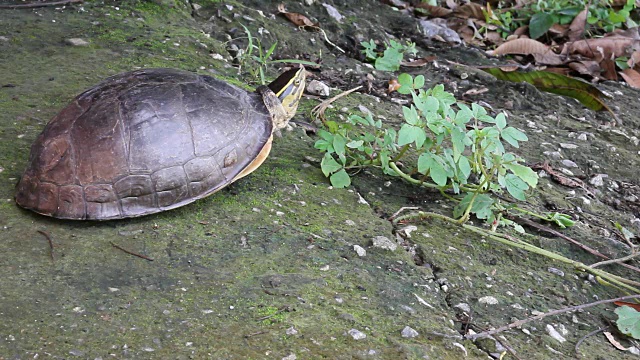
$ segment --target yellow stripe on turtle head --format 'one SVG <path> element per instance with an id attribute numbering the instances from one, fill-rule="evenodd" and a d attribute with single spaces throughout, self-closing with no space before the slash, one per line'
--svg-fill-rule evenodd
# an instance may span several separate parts
<path id="1" fill-rule="evenodd" d="M 287 118 L 290 119 L 295 115 L 298 105 L 306 84 L 306 74 L 305 69 L 301 64 L 299 67 L 290 70 L 284 73 L 271 83 L 268 86 L 277 96 L 280 100 L 287 114 Z"/>

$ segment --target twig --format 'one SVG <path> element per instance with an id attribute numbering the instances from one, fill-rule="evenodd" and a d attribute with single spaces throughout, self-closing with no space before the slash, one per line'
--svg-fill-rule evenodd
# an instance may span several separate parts
<path id="1" fill-rule="evenodd" d="M 110 242 L 113 247 L 118 249 L 128 254 L 144 259 L 150 261 L 154 261 L 153 259 L 147 256 L 133 252 L 121 247 L 118 245 L 112 242 Z"/>
<path id="2" fill-rule="evenodd" d="M 0 5 L 0 9 L 12 9 L 33 8 L 37 8 L 50 6 L 65 5 L 76 3 L 81 3 L 85 0 L 62 0 L 64 1 L 44 2 L 28 3 L 24 4 L 4 5 Z"/>
<path id="3" fill-rule="evenodd" d="M 589 333 L 585 335 L 581 338 L 579 340 L 576 344 L 575 347 L 575 351 L 577 357 L 579 354 L 579 348 L 582 343 L 585 340 L 589 337 L 594 335 L 598 333 L 606 330 L 610 328 L 608 327 L 604 327 L 606 328 L 600 328 Z"/>
<path id="4" fill-rule="evenodd" d="M 352 89 L 343 92 L 329 99 L 324 101 L 312 109 L 312 115 L 318 119 L 324 124 L 325 122 L 324 117 L 324 113 L 328 106 L 332 103 L 340 98 L 350 94 L 351 93 L 363 87 L 359 86 Z"/>
<path id="5" fill-rule="evenodd" d="M 640 298 L 640 295 L 630 295 L 612 299 L 608 299 L 580 305 L 568 307 L 561 309 L 555 310 L 511 323 L 493 330 L 483 332 L 472 335 L 465 336 L 466 339 L 474 341 L 480 339 L 485 338 L 510 329 L 521 326 L 532 321 L 539 320 L 549 316 L 556 315 L 568 312 L 575 311 L 598 305 L 631 299 Z"/>
<path id="6" fill-rule="evenodd" d="M 621 263 L 628 260 L 632 259 L 638 256 L 640 256 L 640 252 L 636 252 L 638 253 L 631 254 L 620 258 L 603 261 L 590 265 L 589 267 L 594 268 L 605 265 L 617 263 Z"/>
<path id="7" fill-rule="evenodd" d="M 319 28 L 320 33 L 321 31 L 324 36 L 324 38 L 327 43 L 335 48 L 344 54 L 345 53 L 346 53 L 343 49 L 331 42 L 328 38 L 325 31 L 323 29 Z"/>
<path id="8" fill-rule="evenodd" d="M 589 247 L 561 233 L 546 226 L 537 223 L 531 220 L 524 218 L 512 215 L 507 215 L 508 218 L 519 223 L 527 225 L 532 227 L 543 232 L 545 232 L 561 238 L 568 241 L 586 251 L 596 256 L 607 260 L 609 259 L 606 255 L 602 254 L 596 250 Z"/>
<path id="9" fill-rule="evenodd" d="M 54 255 L 54 245 L 50 236 L 48 233 L 42 230 L 37 230 L 37 232 L 43 235 L 47 240 L 49 244 L 50 250 L 50 255 L 52 262 L 55 262 Z"/>
<path id="10" fill-rule="evenodd" d="M 391 221 L 401 213 L 406 210 L 416 210 L 420 208 L 418 207 L 402 207 L 397 211 L 392 215 L 392 216 L 387 219 L 390 221 Z"/>
<path id="11" fill-rule="evenodd" d="M 266 331 L 259 331 L 257 332 L 245 335 L 244 337 L 247 338 L 254 337 L 252 336 L 260 335 L 266 333 Z"/>

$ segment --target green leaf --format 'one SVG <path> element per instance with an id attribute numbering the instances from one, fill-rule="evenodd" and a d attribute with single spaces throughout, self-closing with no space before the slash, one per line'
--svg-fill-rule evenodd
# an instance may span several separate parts
<path id="1" fill-rule="evenodd" d="M 348 143 L 345 145 L 349 148 L 358 148 L 364 144 L 364 141 L 362 140 L 353 140 Z"/>
<path id="2" fill-rule="evenodd" d="M 477 218 L 481 219 L 485 219 L 489 218 L 492 214 L 491 207 L 493 205 L 494 201 L 489 195 L 485 194 L 478 194 L 475 199 L 470 212 L 476 215 Z M 467 194 L 454 209 L 454 217 L 458 218 L 463 215 L 472 199 L 475 193 L 472 192 L 468 192 Z"/>
<path id="3" fill-rule="evenodd" d="M 504 178 L 504 180 L 507 190 L 512 196 L 518 200 L 524 201 L 526 200 L 524 192 L 530 187 L 522 180 L 518 177 L 512 174 L 507 174 Z"/>
<path id="4" fill-rule="evenodd" d="M 504 163 L 503 166 L 508 169 L 519 178 L 526 182 L 530 187 L 535 188 L 538 182 L 538 177 L 537 173 L 530 168 L 526 166 L 518 164 L 510 163 Z"/>
<path id="5" fill-rule="evenodd" d="M 398 76 L 398 83 L 401 85 L 412 87 L 413 83 L 413 79 L 411 75 L 406 73 L 403 73 Z"/>
<path id="6" fill-rule="evenodd" d="M 436 185 L 440 186 L 446 186 L 448 178 L 446 171 L 441 163 L 437 161 L 437 157 L 438 156 L 434 155 L 434 160 L 431 166 L 429 175 Z"/>
<path id="7" fill-rule="evenodd" d="M 398 133 L 398 145 L 401 146 L 414 142 L 421 135 L 420 132 L 424 133 L 424 130 L 418 127 L 408 124 L 404 124 Z"/>
<path id="8" fill-rule="evenodd" d="M 622 306 L 614 310 L 618 316 L 618 320 L 616 322 L 618 329 L 624 334 L 640 340 L 640 313 L 631 307 L 627 306 Z"/>
<path id="9" fill-rule="evenodd" d="M 465 150 L 465 146 L 464 142 L 466 135 L 459 127 L 455 127 L 451 129 L 451 140 L 453 148 L 453 157 L 456 162 Z"/>
<path id="10" fill-rule="evenodd" d="M 422 75 L 418 75 L 414 80 L 413 84 L 413 88 L 415 89 L 419 89 L 423 87 L 425 83 L 425 77 Z"/>
<path id="11" fill-rule="evenodd" d="M 351 182 L 349 176 L 346 171 L 343 169 L 331 175 L 330 180 L 331 183 L 333 187 L 338 188 L 343 188 L 349 186 Z"/>
<path id="12" fill-rule="evenodd" d="M 330 143 L 323 139 L 320 139 L 316 141 L 313 147 L 322 151 L 327 151 L 329 144 Z"/>
<path id="13" fill-rule="evenodd" d="M 395 71 L 399 70 L 401 62 L 403 58 L 403 53 L 399 52 L 397 48 L 392 47 L 388 47 L 384 52 L 382 57 L 377 58 L 375 62 L 375 69 L 383 71 Z"/>
<path id="14" fill-rule="evenodd" d="M 415 107 L 411 106 L 411 108 L 404 106 L 402 108 L 404 117 L 407 123 L 417 126 L 419 125 L 419 118 Z"/>
<path id="15" fill-rule="evenodd" d="M 336 134 L 333 139 L 333 145 L 335 153 L 339 155 L 343 155 L 345 153 L 346 147 L 345 149 L 346 144 L 346 140 L 342 135 Z"/>
<path id="16" fill-rule="evenodd" d="M 555 21 L 554 17 L 548 13 L 540 12 L 533 15 L 530 20 L 529 25 L 529 31 L 531 39 L 536 39 L 543 35 L 554 25 Z"/>
<path id="17" fill-rule="evenodd" d="M 499 113 L 495 118 L 497 128 L 501 130 L 505 128 L 506 126 L 506 118 L 504 114 L 505 113 Z"/>
<path id="18" fill-rule="evenodd" d="M 321 169 L 323 173 L 328 178 L 330 174 L 335 172 L 338 170 L 343 168 L 343 166 L 338 163 L 329 153 L 325 153 L 325 154 L 321 162 Z"/>
<path id="19" fill-rule="evenodd" d="M 555 212 L 550 218 L 549 220 L 555 223 L 561 228 L 566 228 L 575 225 L 575 222 L 569 215 L 561 213 Z"/>
<path id="20" fill-rule="evenodd" d="M 471 168 L 469 160 L 464 156 L 461 156 L 458 160 L 458 167 L 463 176 L 465 181 L 468 179 L 471 173 Z"/>
<path id="21" fill-rule="evenodd" d="M 527 141 L 528 137 L 524 133 L 517 129 L 513 127 L 508 127 L 501 131 L 501 137 L 511 145 L 517 148 L 519 147 L 518 141 Z"/>

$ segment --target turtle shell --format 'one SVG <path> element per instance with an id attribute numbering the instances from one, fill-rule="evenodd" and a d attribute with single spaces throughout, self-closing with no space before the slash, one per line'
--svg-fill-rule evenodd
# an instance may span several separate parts
<path id="1" fill-rule="evenodd" d="M 42 214 L 59 218 L 104 220 L 140 216 L 179 207 L 211 194 L 257 167 L 255 159 L 262 161 L 270 149 L 273 125 L 271 117 L 260 94 L 249 92 L 214 78 L 173 69 L 144 69 L 114 76 L 78 96 L 48 123 L 31 148 L 30 163 L 17 187 L 16 202 L 21 206 Z"/>

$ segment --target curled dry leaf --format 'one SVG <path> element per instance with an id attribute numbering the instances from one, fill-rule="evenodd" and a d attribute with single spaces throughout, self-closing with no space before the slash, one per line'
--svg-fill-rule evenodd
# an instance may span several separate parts
<path id="1" fill-rule="evenodd" d="M 501 45 L 490 53 L 493 55 L 518 54 L 527 55 L 540 54 L 544 54 L 550 51 L 550 47 L 536 40 L 526 38 L 514 39 L 516 40 L 509 41 Z"/>
<path id="2" fill-rule="evenodd" d="M 606 332 L 603 333 L 610 343 L 617 349 L 623 351 L 627 351 L 634 347 L 632 347 L 626 348 L 616 340 L 614 336 L 609 332 L 604 331 Z"/>
<path id="3" fill-rule="evenodd" d="M 569 27 L 568 35 L 569 41 L 574 41 L 579 40 L 583 36 L 585 29 L 588 14 L 589 10 L 588 9 L 588 5 L 585 5 L 585 9 L 583 10 L 574 18 Z"/>
<path id="4" fill-rule="evenodd" d="M 572 55 L 578 54 L 592 59 L 599 60 L 606 58 L 610 59 L 625 56 L 630 56 L 634 50 L 640 50 L 640 41 L 632 38 L 615 35 L 601 38 L 595 38 L 570 42 L 566 42 L 561 54 Z"/>
<path id="5" fill-rule="evenodd" d="M 388 88 L 387 93 L 391 93 L 396 91 L 402 86 L 398 83 L 397 79 L 392 79 L 387 83 L 389 84 Z"/>
<path id="6" fill-rule="evenodd" d="M 627 65 L 631 68 L 638 68 L 639 71 L 640 69 L 640 50 L 635 50 L 630 57 L 627 63 Z"/>
<path id="7" fill-rule="evenodd" d="M 629 68 L 624 70 L 620 73 L 621 77 L 632 87 L 635 88 L 640 89 L 640 73 L 637 71 L 633 69 Z"/>
<path id="8" fill-rule="evenodd" d="M 452 14 L 454 11 L 443 7 L 430 5 L 426 3 L 419 3 L 415 5 L 415 9 L 422 9 L 417 11 L 418 15 L 427 16 L 434 18 L 441 18 L 446 17 Z"/>
<path id="9" fill-rule="evenodd" d="M 286 11 L 284 4 L 280 4 L 278 7 L 278 12 L 286 17 L 292 23 L 299 27 L 310 27 L 315 29 L 319 29 L 319 23 L 314 23 L 308 18 L 304 15 L 297 13 L 291 13 Z"/>
<path id="10" fill-rule="evenodd" d="M 485 20 L 484 9 L 482 6 L 476 3 L 472 3 L 470 2 L 455 9 L 454 14 L 457 16 L 465 18 L 471 18 Z"/>
<path id="11" fill-rule="evenodd" d="M 623 301 L 615 301 L 614 304 L 618 306 L 627 306 L 631 307 L 637 311 L 640 311 L 640 304 L 636 303 L 632 303 Z"/>
<path id="12" fill-rule="evenodd" d="M 599 63 L 595 61 L 591 60 L 582 60 L 580 61 L 576 61 L 568 63 L 568 67 L 577 72 L 581 74 L 591 76 L 595 78 L 599 78 L 601 69 Z"/>

